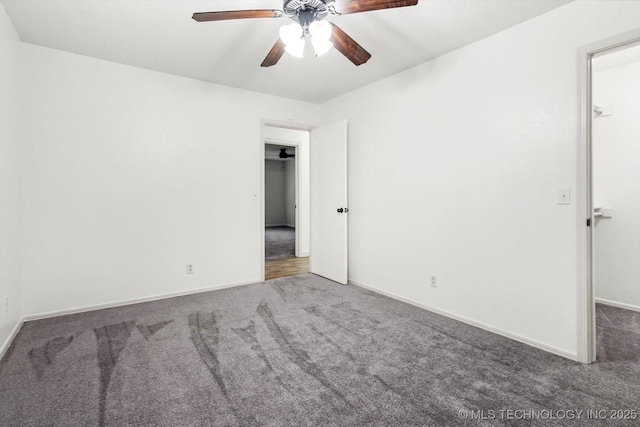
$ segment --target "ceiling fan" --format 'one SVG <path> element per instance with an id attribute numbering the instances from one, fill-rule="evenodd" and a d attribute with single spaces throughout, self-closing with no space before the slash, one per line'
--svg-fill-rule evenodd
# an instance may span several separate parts
<path id="1" fill-rule="evenodd" d="M 286 152 L 286 148 L 281 148 L 279 154 L 279 158 L 284 159 L 291 158 L 295 157 L 295 154 L 289 154 Z"/>
<path id="2" fill-rule="evenodd" d="M 272 9 L 224 11 L 194 13 L 192 18 L 198 22 L 255 18 L 279 18 L 285 16 L 291 19 L 294 23 L 280 27 L 280 36 L 261 64 L 262 68 L 275 65 L 286 51 L 297 57 L 302 57 L 305 43 L 305 37 L 309 35 L 317 56 L 324 54 L 333 46 L 356 66 L 366 63 L 372 55 L 336 25 L 323 20 L 329 15 L 340 15 L 416 5 L 419 0 L 284 0 L 283 10 Z"/>

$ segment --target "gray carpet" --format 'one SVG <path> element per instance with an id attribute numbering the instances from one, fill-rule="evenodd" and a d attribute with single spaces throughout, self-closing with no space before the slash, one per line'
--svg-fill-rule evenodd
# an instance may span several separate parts
<path id="1" fill-rule="evenodd" d="M 628 361 L 633 363 L 640 364 L 640 312 L 632 311 L 601 304 L 596 304 L 597 360 L 603 362 L 619 362 Z"/>
<path id="2" fill-rule="evenodd" d="M 640 398 L 640 365 L 636 356 L 607 351 L 607 360 L 590 365 L 582 365 L 354 286 L 343 286 L 310 274 L 270 282 L 26 323 L 0 366 L 0 426 L 225 426 L 248 425 L 281 426 L 394 426 L 425 425 L 434 426 L 515 424 L 514 420 L 500 419 L 471 420 L 457 417 L 460 410 L 579 410 L 638 409 Z M 600 425 L 604 422 L 542 421 L 517 423 L 521 425 Z M 638 330 L 636 322 L 629 334 L 607 339 L 624 347 Z M 609 333 L 608 324 L 602 323 L 600 335 Z M 622 317 L 606 315 L 613 324 Z"/>
<path id="3" fill-rule="evenodd" d="M 295 228 L 289 227 L 269 227 L 265 229 L 265 260 L 283 259 L 295 257 Z"/>

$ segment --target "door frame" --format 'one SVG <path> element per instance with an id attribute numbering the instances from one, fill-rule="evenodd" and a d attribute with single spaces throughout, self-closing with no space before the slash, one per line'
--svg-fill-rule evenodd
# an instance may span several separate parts
<path id="1" fill-rule="evenodd" d="M 594 233 L 592 163 L 592 74 L 591 60 L 593 56 L 599 53 L 621 49 L 640 41 L 640 30 L 634 30 L 583 47 L 578 50 L 579 111 L 580 115 L 579 134 L 577 152 L 577 189 L 576 193 L 577 232 L 577 351 L 577 360 L 583 363 L 591 363 L 595 361 L 596 353 L 595 298 L 593 281 L 594 275 Z"/>
<path id="2" fill-rule="evenodd" d="M 295 240 L 295 253 L 297 257 L 300 253 L 299 248 L 299 210 L 297 207 L 299 203 L 299 145 L 291 141 L 278 140 L 273 138 L 267 138 L 265 134 L 265 126 L 277 127 L 291 130 L 310 131 L 314 126 L 269 119 L 261 119 L 260 123 L 259 160 L 260 182 L 259 188 L 260 214 L 260 228 L 259 237 L 260 247 L 260 280 L 265 281 L 265 203 L 266 199 L 265 192 L 265 144 L 289 146 L 296 148 L 295 169 L 295 201 L 296 205 L 295 218 L 296 223 Z"/>

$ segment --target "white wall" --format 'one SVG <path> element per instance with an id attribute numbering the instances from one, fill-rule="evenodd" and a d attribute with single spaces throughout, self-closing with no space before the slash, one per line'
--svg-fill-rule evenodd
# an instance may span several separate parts
<path id="1" fill-rule="evenodd" d="M 274 125 L 275 122 L 267 122 L 263 129 L 263 139 L 265 143 L 291 145 L 296 147 L 296 156 L 298 167 L 298 224 L 296 224 L 299 239 L 298 244 L 299 251 L 298 256 L 304 257 L 309 256 L 310 246 L 310 180 L 309 145 L 309 131 L 283 127 L 279 125 Z"/>
<path id="2" fill-rule="evenodd" d="M 19 48 L 19 38 L 5 11 L 4 7 L 0 2 L 0 357 L 5 349 L 9 338 L 22 316 L 21 307 L 21 205 L 20 181 L 22 160 L 18 126 L 16 122 L 20 105 L 18 78 Z M 8 311 L 5 305 L 5 298 L 8 298 Z"/>
<path id="3" fill-rule="evenodd" d="M 286 177 L 285 162 L 276 160 L 265 160 L 265 224 L 267 227 L 274 226 L 286 225 L 286 197 L 285 193 Z"/>
<path id="4" fill-rule="evenodd" d="M 21 138 L 26 150 L 23 193 L 25 230 L 23 305 L 28 315 L 238 283 L 258 281 L 262 274 L 262 209 L 261 202 L 262 120 L 316 124 L 318 109 L 315 105 L 154 72 L 23 43 L 20 94 L 28 112 L 21 123 Z M 194 274 L 186 275 L 185 264 L 194 264 Z"/>
<path id="5" fill-rule="evenodd" d="M 630 305 L 640 310 L 640 60 L 593 73 L 593 99 L 595 104 L 612 109 L 613 115 L 600 117 L 593 120 L 593 161 L 594 205 L 614 208 L 612 218 L 596 219 L 594 235 L 594 268 L 595 272 L 594 283 L 597 298 L 609 302 Z"/>
<path id="6" fill-rule="evenodd" d="M 328 123 L 346 117 L 349 123 L 349 277 L 353 281 L 453 315 L 485 327 L 575 358 L 577 350 L 577 277 L 576 230 L 577 206 L 557 205 L 557 193 L 560 188 L 576 188 L 579 106 L 577 52 L 578 48 L 639 27 L 640 2 L 574 2 L 478 42 L 323 104 L 320 123 Z M 428 275 L 438 275 L 438 288 L 429 287 Z"/>
<path id="7" fill-rule="evenodd" d="M 290 226 L 295 226 L 296 222 L 295 215 L 295 159 L 290 159 L 284 162 L 285 166 L 285 186 L 284 190 L 285 194 L 285 223 Z"/>

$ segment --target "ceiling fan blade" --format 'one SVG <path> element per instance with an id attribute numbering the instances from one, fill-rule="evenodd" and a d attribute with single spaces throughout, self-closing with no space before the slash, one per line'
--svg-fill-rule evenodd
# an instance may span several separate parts
<path id="1" fill-rule="evenodd" d="M 202 22 L 225 20 L 256 18 L 278 18 L 283 16 L 283 11 L 273 9 L 271 10 L 245 10 L 231 11 L 209 12 L 194 13 L 192 17 L 195 21 Z"/>
<path id="2" fill-rule="evenodd" d="M 279 37 L 278 39 L 267 55 L 260 66 L 265 67 L 269 67 L 275 65 L 283 55 L 285 51 L 285 45 Z"/>
<path id="3" fill-rule="evenodd" d="M 418 4 L 418 0 L 336 0 L 334 6 L 338 13 L 342 14 L 346 14 L 364 12 L 376 10 L 409 6 L 413 6 Z"/>
<path id="4" fill-rule="evenodd" d="M 368 61 L 371 56 L 371 54 L 367 51 L 353 39 L 337 26 L 331 22 L 332 28 L 331 42 L 332 41 L 335 48 L 355 65 L 358 66 Z"/>

